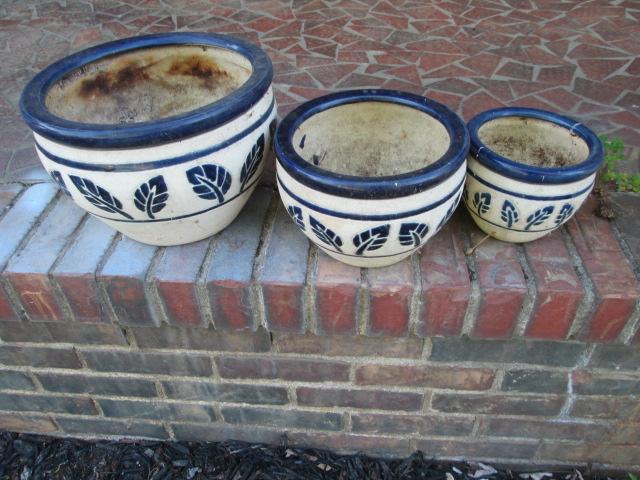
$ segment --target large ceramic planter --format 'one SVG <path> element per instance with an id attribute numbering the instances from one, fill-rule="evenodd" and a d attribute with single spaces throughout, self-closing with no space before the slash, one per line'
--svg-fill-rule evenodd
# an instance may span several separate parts
<path id="1" fill-rule="evenodd" d="M 235 218 L 257 184 L 275 127 L 276 109 L 271 86 L 272 66 L 268 56 L 260 49 L 244 41 L 220 35 L 185 33 L 173 33 L 139 37 L 112 42 L 71 55 L 45 69 L 30 82 L 23 92 L 20 105 L 24 119 L 34 132 L 37 152 L 45 168 L 82 208 L 128 236 L 142 242 L 157 245 L 183 244 L 205 238 L 224 228 Z"/>
<path id="2" fill-rule="evenodd" d="M 535 109 L 514 107 L 486 111 L 473 118 L 468 125 L 471 142 L 464 202 L 475 222 L 484 232 L 500 240 L 511 242 L 527 242 L 541 237 L 557 228 L 569 219 L 582 204 L 593 187 L 597 170 L 603 162 L 603 147 L 596 135 L 585 126 L 571 119 L 549 112 Z"/>
<path id="3" fill-rule="evenodd" d="M 277 180 L 282 202 L 297 225 L 312 242 L 332 257 L 355 266 L 374 267 L 392 264 L 411 254 L 439 230 L 452 214 L 460 199 L 464 182 L 469 141 L 465 126 L 461 119 L 446 107 L 426 98 L 402 92 L 385 90 L 357 90 L 332 94 L 307 102 L 289 114 L 278 128 L 274 142 L 277 159 Z"/>

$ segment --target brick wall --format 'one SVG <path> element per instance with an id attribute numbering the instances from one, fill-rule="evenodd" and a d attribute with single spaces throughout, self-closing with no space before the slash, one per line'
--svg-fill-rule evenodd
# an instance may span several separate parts
<path id="1" fill-rule="evenodd" d="M 597 463 L 624 467 L 640 466 L 640 371 L 637 244 L 624 228 L 595 217 L 587 204 L 565 229 L 524 247 L 487 240 L 469 257 L 464 251 L 482 237 L 462 212 L 417 255 L 392 267 L 370 271 L 345 266 L 310 247 L 267 188 L 260 189 L 234 224 L 213 239 L 181 247 L 157 248 L 134 243 L 84 215 L 50 184 L 0 187 L 0 428 L 57 435 L 208 440 L 237 439 L 289 443 L 389 455 L 405 455 L 418 448 L 432 457 L 482 459 L 511 463 Z"/>

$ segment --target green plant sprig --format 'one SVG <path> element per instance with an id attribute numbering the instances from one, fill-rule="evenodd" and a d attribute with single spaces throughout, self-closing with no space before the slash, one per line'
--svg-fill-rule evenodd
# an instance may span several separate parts
<path id="1" fill-rule="evenodd" d="M 617 167 L 617 163 L 624 158 L 624 142 L 618 138 L 610 138 L 603 134 L 600 138 L 603 144 L 605 153 L 604 162 L 604 171 L 602 174 L 602 180 L 606 182 L 613 182 L 616 186 L 616 190 L 621 192 L 624 191 L 640 192 L 640 174 L 636 173 L 632 174 L 624 172 L 620 172 Z"/>

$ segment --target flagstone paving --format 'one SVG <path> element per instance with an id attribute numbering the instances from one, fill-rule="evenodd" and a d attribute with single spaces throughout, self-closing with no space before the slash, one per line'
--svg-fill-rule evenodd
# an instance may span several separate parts
<path id="1" fill-rule="evenodd" d="M 341 89 L 381 87 L 410 91 L 442 101 L 468 119 L 479 111 L 504 105 L 519 105 L 549 109 L 570 115 L 599 132 L 622 138 L 628 148 L 624 169 L 640 171 L 640 2 L 633 0 L 483 0 L 416 1 L 302 0 L 234 0 L 215 2 L 200 0 L 159 0 L 38 2 L 15 0 L 0 4 L 0 181 L 45 178 L 30 141 L 30 135 L 17 110 L 19 94 L 30 77 L 51 62 L 77 50 L 109 40 L 141 34 L 175 31 L 203 31 L 230 34 L 258 43 L 273 58 L 276 88 L 280 117 L 306 99 Z"/>

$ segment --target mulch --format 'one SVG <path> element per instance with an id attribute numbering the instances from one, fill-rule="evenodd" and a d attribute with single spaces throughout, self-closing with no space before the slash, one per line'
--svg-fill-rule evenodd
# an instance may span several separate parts
<path id="1" fill-rule="evenodd" d="M 294 448 L 286 445 L 272 446 L 232 441 L 217 443 L 105 441 L 88 441 L 73 439 L 64 439 L 3 432 L 0 436 L 0 480 L 116 479 L 139 480 L 165 480 L 174 479 L 197 480 L 209 479 L 232 480 L 305 480 L 324 479 L 356 480 L 418 479 L 441 480 L 558 480 L 621 479 L 626 477 L 589 474 L 575 470 L 524 473 L 498 469 L 482 463 L 447 463 L 430 460 L 424 453 L 417 452 L 405 459 L 384 459 L 358 455 L 340 455 L 322 450 Z"/>

